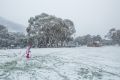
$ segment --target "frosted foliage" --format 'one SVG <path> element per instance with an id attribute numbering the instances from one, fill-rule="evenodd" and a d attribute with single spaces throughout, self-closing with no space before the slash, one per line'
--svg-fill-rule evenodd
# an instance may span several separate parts
<path id="1" fill-rule="evenodd" d="M 0 48 L 7 48 L 20 47 L 25 47 L 26 43 L 26 38 L 24 37 L 27 37 L 23 34 L 18 32 L 14 33 L 16 32 L 8 32 L 8 30 L 5 26 L 1 25 L 0 26 Z"/>
<path id="2" fill-rule="evenodd" d="M 74 25 L 72 21 L 65 19 L 67 20 L 63 20 L 60 18 L 58 18 L 54 16 L 46 14 L 47 13 L 43 13 L 40 15 L 38 15 L 34 17 L 31 17 L 28 22 L 29 22 L 29 27 L 28 25 L 27 30 L 29 37 L 32 37 L 38 40 L 38 45 L 39 47 L 41 43 L 42 44 L 47 47 L 48 46 L 50 47 L 51 45 L 51 47 L 55 45 L 58 46 L 59 43 L 61 47 L 63 43 L 63 42 L 67 41 L 68 37 L 69 39 L 74 32 L 75 34 L 75 30 Z M 33 45 L 35 43 L 34 41 Z"/>
<path id="3" fill-rule="evenodd" d="M 111 28 L 113 29 L 110 29 L 107 35 L 108 38 L 112 39 L 115 44 L 119 44 L 120 46 L 120 30 L 118 29 L 117 31 L 115 28 Z"/>

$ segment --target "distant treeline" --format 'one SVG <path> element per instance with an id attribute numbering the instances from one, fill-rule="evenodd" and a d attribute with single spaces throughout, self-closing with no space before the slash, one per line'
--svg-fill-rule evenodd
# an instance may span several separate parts
<path id="1" fill-rule="evenodd" d="M 32 47 L 44 48 L 51 47 L 71 47 L 82 46 L 84 45 L 97 47 L 107 45 L 116 45 L 116 44 L 120 45 L 120 30 L 116 30 L 115 28 L 111 29 L 108 32 L 107 31 L 105 37 L 108 39 L 102 39 L 100 35 L 90 35 L 90 34 L 83 36 L 79 36 L 75 38 L 71 36 L 76 32 L 74 25 L 74 24 L 71 20 L 67 19 L 63 19 L 55 17 L 56 16 L 45 14 L 47 13 L 43 13 L 39 15 L 34 16 L 36 17 L 31 17 L 28 21 L 29 24 L 27 28 L 26 27 L 27 34 L 28 35 L 26 35 L 22 33 L 8 32 L 8 30 L 4 25 L 0 25 L 0 48 L 24 48 L 31 43 L 32 45 Z"/>

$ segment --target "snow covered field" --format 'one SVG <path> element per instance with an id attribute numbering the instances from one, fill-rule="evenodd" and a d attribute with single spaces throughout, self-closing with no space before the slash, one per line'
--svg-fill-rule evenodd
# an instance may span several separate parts
<path id="1" fill-rule="evenodd" d="M 49 48 L 31 49 L 32 56 L 31 54 L 31 59 L 27 60 L 23 54 L 24 54 L 26 50 L 24 49 L 14 49 L 4 50 L 0 50 L 0 80 L 120 80 L 120 47 L 114 46 L 115 47 L 110 46 L 112 47 L 99 47 L 95 48 L 91 47 L 86 47 L 68 48 Z"/>

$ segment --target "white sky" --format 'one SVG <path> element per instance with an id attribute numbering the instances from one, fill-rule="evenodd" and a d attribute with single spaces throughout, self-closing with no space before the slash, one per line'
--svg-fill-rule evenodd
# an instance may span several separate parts
<path id="1" fill-rule="evenodd" d="M 25 25 L 26 27 L 28 26 L 28 22 L 27 22 L 30 17 L 41 14 L 43 12 L 47 13 L 51 15 L 56 15 L 54 16 L 59 17 L 65 19 L 70 19 L 74 22 L 75 26 L 77 32 L 75 33 L 78 35 L 93 34 L 91 35 L 96 34 L 105 35 L 108 31 L 110 28 L 114 27 L 118 29 L 120 29 L 120 0 L 0 0 L 0 16 L 12 21 Z"/>

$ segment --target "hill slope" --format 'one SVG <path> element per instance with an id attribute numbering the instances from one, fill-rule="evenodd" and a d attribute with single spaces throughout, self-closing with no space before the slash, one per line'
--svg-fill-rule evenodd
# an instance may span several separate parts
<path id="1" fill-rule="evenodd" d="M 0 24 L 6 26 L 10 32 L 21 32 L 25 33 L 25 28 L 26 30 L 25 26 L 22 25 L 11 21 L 6 19 L 2 17 L 0 17 Z"/>

